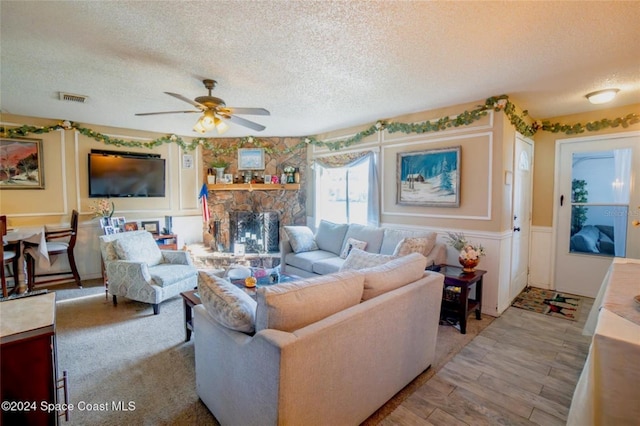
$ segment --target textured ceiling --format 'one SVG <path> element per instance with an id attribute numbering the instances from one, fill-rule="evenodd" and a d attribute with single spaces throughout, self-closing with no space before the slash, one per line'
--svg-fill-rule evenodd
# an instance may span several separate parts
<path id="1" fill-rule="evenodd" d="M 264 107 L 272 113 L 270 117 L 242 116 L 267 126 L 261 134 L 233 124 L 227 135 L 302 136 L 371 123 L 378 119 L 478 100 L 505 93 L 538 119 L 597 109 L 585 100 L 584 93 L 612 86 L 621 89 L 618 99 L 608 107 L 640 102 L 640 8 L 638 2 L 437 2 L 409 1 L 87 1 L 1 1 L 1 42 L 0 107 L 4 113 L 71 120 L 76 122 L 196 136 L 192 129 L 197 113 L 139 117 L 134 113 L 193 109 L 189 105 L 162 92 L 175 92 L 192 99 L 207 93 L 200 80 L 211 77 L 219 82 L 213 93 L 235 107 Z M 59 91 L 89 96 L 86 104 L 59 101 Z"/>

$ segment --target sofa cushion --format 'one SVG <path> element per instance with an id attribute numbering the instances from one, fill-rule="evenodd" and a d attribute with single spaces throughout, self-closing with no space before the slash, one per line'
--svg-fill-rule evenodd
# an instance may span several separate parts
<path id="1" fill-rule="evenodd" d="M 434 238 L 430 239 L 426 237 L 406 237 L 401 240 L 396 247 L 393 254 L 396 256 L 404 256 L 411 253 L 420 253 L 426 257 L 431 251 L 435 245 L 435 233 Z"/>
<path id="2" fill-rule="evenodd" d="M 153 266 L 162 263 L 163 259 L 162 254 L 157 244 L 150 233 L 138 233 L 127 237 L 118 239 L 113 242 L 114 249 L 119 259 L 136 262 L 144 262 L 149 266 Z"/>
<path id="3" fill-rule="evenodd" d="M 385 255 L 372 253 L 368 253 L 359 249 L 353 249 L 345 260 L 340 269 L 341 271 L 350 270 L 359 270 L 383 264 L 392 260 L 396 259 L 396 256 L 390 255 Z"/>
<path id="4" fill-rule="evenodd" d="M 341 251 L 344 238 L 349 226 L 348 224 L 338 224 L 324 220 L 321 220 L 315 235 L 315 240 L 320 250 L 324 250 L 339 255 Z"/>
<path id="5" fill-rule="evenodd" d="M 310 228 L 303 226 L 285 226 L 284 228 L 292 248 L 295 253 L 307 252 L 309 251 L 318 250 L 314 235 Z"/>
<path id="6" fill-rule="evenodd" d="M 343 259 L 338 256 L 334 256 L 329 258 L 317 261 L 312 266 L 312 272 L 321 275 L 325 275 L 333 273 L 340 271 L 341 268 L 345 261 L 345 259 Z"/>
<path id="7" fill-rule="evenodd" d="M 249 295 L 239 288 L 227 281 L 213 274 L 203 270 L 198 272 L 198 291 L 203 304 L 208 314 L 216 321 L 226 327 L 238 331 L 248 333 L 252 333 L 255 329 L 255 316 L 257 303 Z"/>
<path id="8" fill-rule="evenodd" d="M 410 253 L 412 254 L 397 258 L 386 263 L 363 270 L 365 277 L 363 297 L 363 301 L 368 300 L 379 295 L 393 290 L 420 279 L 424 275 L 427 262 L 426 257 L 418 253 Z"/>
<path id="9" fill-rule="evenodd" d="M 350 224 L 345 236 L 345 238 L 342 249 L 346 246 L 346 242 L 350 237 L 362 241 L 366 241 L 367 245 L 365 251 L 372 253 L 380 253 L 380 250 L 384 234 L 384 229 L 376 227 L 357 224 Z"/>
<path id="10" fill-rule="evenodd" d="M 335 254 L 322 250 L 316 250 L 314 251 L 298 253 L 288 253 L 282 261 L 287 265 L 290 265 L 299 269 L 311 272 L 315 263 L 322 260 L 330 258 L 339 258 Z"/>
<path id="11" fill-rule="evenodd" d="M 362 297 L 364 277 L 362 273 L 354 271 L 348 271 L 331 275 L 316 277 L 294 282 L 258 288 L 257 293 L 256 330 L 273 329 L 290 332 L 294 331 L 355 305 L 359 304 Z"/>
<path id="12" fill-rule="evenodd" d="M 349 254 L 353 248 L 356 248 L 364 251 L 366 249 L 367 243 L 366 241 L 361 241 L 354 238 L 348 238 L 340 255 L 341 259 L 346 259 L 346 258 Z"/>
<path id="13" fill-rule="evenodd" d="M 149 274 L 157 286 L 164 287 L 170 286 L 186 279 L 188 279 L 196 275 L 197 271 L 192 265 L 168 264 L 160 264 L 149 267 Z"/>
<path id="14" fill-rule="evenodd" d="M 380 253 L 385 254 L 392 254 L 402 239 L 409 237 L 426 237 L 435 246 L 437 234 L 433 232 L 418 230 L 418 231 L 399 229 L 385 228 L 383 241 L 380 249 Z M 424 254 L 426 257 L 433 248 L 433 246 Z"/>

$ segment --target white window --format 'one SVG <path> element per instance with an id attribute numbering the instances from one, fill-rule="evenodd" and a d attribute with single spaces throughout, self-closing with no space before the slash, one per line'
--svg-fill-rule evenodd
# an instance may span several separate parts
<path id="1" fill-rule="evenodd" d="M 316 227 L 322 219 L 337 223 L 354 223 L 378 226 L 379 204 L 377 177 L 375 161 L 375 155 L 371 153 L 365 153 L 344 165 L 345 160 L 335 161 L 317 160 L 315 164 L 315 209 Z"/>

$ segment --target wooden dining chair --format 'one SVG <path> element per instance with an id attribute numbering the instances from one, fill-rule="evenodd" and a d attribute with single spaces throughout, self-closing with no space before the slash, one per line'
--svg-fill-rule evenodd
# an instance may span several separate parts
<path id="1" fill-rule="evenodd" d="M 2 289 L 2 297 L 7 297 L 9 294 L 6 280 L 7 276 L 12 276 L 14 280 L 14 292 L 18 287 L 18 281 L 20 249 L 20 243 L 10 243 L 5 246 L 4 241 L 0 245 L 0 254 L 2 255 L 3 261 L 2 267 L 0 272 L 0 276 Z M 0 217 L 0 238 L 4 238 L 7 233 L 7 220 L 5 214 Z M 10 264 L 11 266 L 11 275 L 8 275 L 6 270 Z"/>
<path id="2" fill-rule="evenodd" d="M 72 276 L 77 286 L 82 289 L 81 280 L 76 265 L 73 251 L 76 243 L 79 215 L 78 211 L 73 210 L 71 220 L 70 227 L 68 228 L 45 232 L 46 246 L 49 257 L 66 254 L 71 271 L 46 272 L 38 273 L 36 270 L 36 259 L 30 251 L 38 249 L 36 245 L 30 244 L 31 250 L 26 250 L 25 251 L 25 257 L 27 265 L 28 287 L 31 292 L 35 285 L 63 281 L 67 280 Z M 38 281 L 37 278 L 55 276 L 57 277 Z"/>

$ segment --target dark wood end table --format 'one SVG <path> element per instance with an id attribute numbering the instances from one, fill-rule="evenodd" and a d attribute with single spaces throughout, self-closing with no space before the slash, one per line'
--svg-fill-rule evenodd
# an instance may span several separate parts
<path id="1" fill-rule="evenodd" d="M 462 271 L 462 268 L 449 265 L 442 265 L 439 272 L 445 276 L 444 281 L 445 290 L 444 291 L 441 312 L 441 318 L 446 318 L 447 314 L 452 315 L 459 323 L 461 334 L 466 334 L 467 318 L 474 310 L 477 321 L 481 319 L 483 283 L 483 276 L 487 272 L 483 270 L 477 270 L 468 273 Z M 469 296 L 470 290 L 475 286 L 475 298 L 470 300 Z M 451 291 L 453 287 L 460 287 L 460 293 Z M 457 296 L 450 298 L 446 296 L 453 294 Z"/>
<path id="2" fill-rule="evenodd" d="M 186 342 L 190 341 L 191 335 L 194 330 L 193 323 L 193 307 L 202 303 L 200 298 L 196 290 L 193 290 L 180 293 L 183 299 L 184 312 L 185 328 L 185 332 L 186 336 L 185 341 Z"/>

